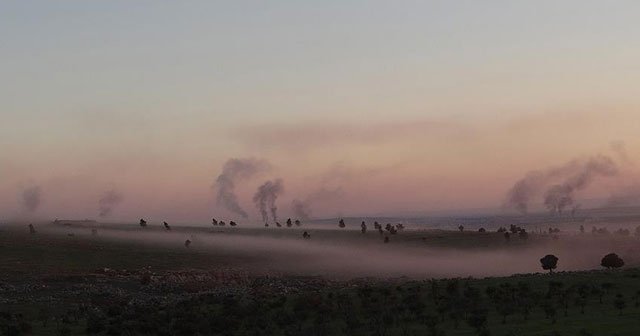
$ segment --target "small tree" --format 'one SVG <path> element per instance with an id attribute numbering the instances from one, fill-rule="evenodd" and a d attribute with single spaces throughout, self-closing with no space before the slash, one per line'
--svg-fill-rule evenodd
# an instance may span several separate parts
<path id="1" fill-rule="evenodd" d="M 614 300 L 614 304 L 615 308 L 619 310 L 619 315 L 622 315 L 622 311 L 626 306 L 626 301 L 623 295 L 621 294 L 617 294 Z"/>
<path id="2" fill-rule="evenodd" d="M 464 226 L 460 225 L 458 228 L 459 231 L 462 232 L 464 231 Z"/>
<path id="3" fill-rule="evenodd" d="M 345 228 L 346 225 L 344 220 L 342 219 L 340 219 L 339 223 L 339 227 L 341 228 Z"/>
<path id="4" fill-rule="evenodd" d="M 608 269 L 617 268 L 621 268 L 624 264 L 624 263 L 623 259 L 618 256 L 618 255 L 614 253 L 610 253 L 603 257 L 601 261 L 601 266 L 602 266 Z"/>
<path id="5" fill-rule="evenodd" d="M 553 270 L 557 268 L 557 263 L 559 259 L 556 256 L 552 255 L 546 255 L 546 256 L 540 259 L 540 261 L 541 265 L 544 270 L 548 270 L 551 273 L 553 273 Z"/>

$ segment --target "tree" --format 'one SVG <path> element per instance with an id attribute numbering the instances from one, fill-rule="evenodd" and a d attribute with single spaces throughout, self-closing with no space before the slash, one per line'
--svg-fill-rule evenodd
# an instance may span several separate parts
<path id="1" fill-rule="evenodd" d="M 460 225 L 458 228 L 459 231 L 462 232 L 464 231 L 464 226 Z"/>
<path id="2" fill-rule="evenodd" d="M 141 227 L 145 227 L 147 226 L 147 222 L 143 219 L 140 219 L 139 224 Z"/>
<path id="3" fill-rule="evenodd" d="M 614 253 L 610 253 L 603 257 L 601 261 L 601 266 L 602 266 L 608 269 L 616 268 L 620 268 L 624 265 L 624 261 L 618 255 Z"/>
<path id="4" fill-rule="evenodd" d="M 292 221 L 291 218 L 288 218 L 286 222 L 287 227 L 292 227 L 293 223 L 292 225 Z"/>
<path id="5" fill-rule="evenodd" d="M 549 270 L 550 273 L 553 273 L 553 270 L 557 268 L 557 263 L 559 259 L 555 256 L 550 254 L 540 259 L 540 261 L 541 265 L 544 270 Z"/>
<path id="6" fill-rule="evenodd" d="M 345 221 L 342 219 L 340 219 L 339 223 L 339 227 L 341 228 L 345 228 L 346 226 Z"/>
<path id="7" fill-rule="evenodd" d="M 619 315 L 622 315 L 622 311 L 626 306 L 626 302 L 624 296 L 621 294 L 617 294 L 615 299 L 614 300 L 614 304 L 615 308 L 619 310 Z"/>

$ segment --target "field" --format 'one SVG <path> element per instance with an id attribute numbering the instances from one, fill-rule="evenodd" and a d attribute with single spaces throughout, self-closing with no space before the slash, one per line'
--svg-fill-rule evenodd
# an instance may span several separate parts
<path id="1" fill-rule="evenodd" d="M 340 229 L 323 225 L 288 228 L 174 227 L 169 232 L 157 224 L 144 228 L 130 224 L 99 225 L 80 223 L 66 225 L 43 223 L 36 226 L 37 233 L 31 235 L 26 225 L 3 225 L 0 230 L 0 331 L 8 335 L 76 335 L 81 334 L 130 335 L 505 335 L 637 335 L 640 331 L 640 270 L 637 256 L 639 242 L 632 234 L 597 234 L 569 231 L 551 234 L 530 232 L 525 239 L 515 234 L 508 239 L 496 232 L 429 230 L 412 227 L 391 235 L 386 232 L 381 234 L 371 228 L 364 235 L 355 224 L 349 229 Z M 604 270 L 599 266 L 602 255 L 613 251 L 625 259 L 625 268 L 617 270 Z M 546 254 L 555 254 L 560 258 L 556 272 L 549 274 L 541 269 L 539 259 Z M 304 231 L 311 233 L 311 239 L 301 238 Z"/>

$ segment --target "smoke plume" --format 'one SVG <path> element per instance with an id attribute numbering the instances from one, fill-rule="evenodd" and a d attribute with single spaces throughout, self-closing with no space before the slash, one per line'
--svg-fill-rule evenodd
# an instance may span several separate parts
<path id="1" fill-rule="evenodd" d="M 269 211 L 275 223 L 277 220 L 277 210 L 276 201 L 279 195 L 284 191 L 284 187 L 282 179 L 277 179 L 272 181 L 268 181 L 259 187 L 253 198 L 254 202 L 258 208 L 262 216 L 263 222 L 267 223 L 269 219 Z"/>
<path id="2" fill-rule="evenodd" d="M 265 160 L 250 158 L 239 159 L 235 158 L 228 160 L 224 165 L 221 173 L 217 178 L 213 187 L 215 191 L 217 204 L 232 212 L 247 219 L 248 215 L 240 205 L 235 192 L 235 186 L 237 182 L 247 179 L 261 172 L 266 171 L 270 168 L 270 164 Z"/>
<path id="3" fill-rule="evenodd" d="M 295 199 L 292 201 L 291 208 L 294 216 L 301 219 L 306 220 L 310 219 L 312 215 L 312 207 L 314 203 L 319 202 L 338 199 L 344 195 L 344 192 L 342 188 L 339 187 L 334 189 L 321 188 L 308 196 L 304 200 L 299 199 Z"/>
<path id="4" fill-rule="evenodd" d="M 554 212 L 562 212 L 566 207 L 574 204 L 574 193 L 588 186 L 596 176 L 612 176 L 617 174 L 617 167 L 614 161 L 608 156 L 599 155 L 585 160 L 572 160 L 562 166 L 527 173 L 524 177 L 516 182 L 508 192 L 505 206 L 526 214 L 531 204 L 538 195 L 545 190 L 543 202 L 548 209 Z"/>
<path id="5" fill-rule="evenodd" d="M 587 187 L 596 177 L 601 176 L 605 177 L 617 175 L 618 171 L 617 166 L 611 158 L 602 155 L 591 158 L 586 162 L 580 166 L 580 169 L 560 184 L 551 186 L 545 193 L 544 204 L 552 213 L 561 213 L 569 206 L 573 205 L 575 201 L 575 193 Z"/>
<path id="6" fill-rule="evenodd" d="M 113 211 L 115 206 L 122 202 L 124 198 L 122 194 L 115 190 L 108 190 L 102 195 L 98 202 L 99 208 L 99 216 L 103 218 L 109 216 Z"/>
<path id="7" fill-rule="evenodd" d="M 291 206 L 294 217 L 304 220 L 307 220 L 311 218 L 312 213 L 311 206 L 309 202 L 305 200 L 294 199 L 292 202 Z"/>
<path id="8" fill-rule="evenodd" d="M 41 204 L 42 200 L 41 191 L 41 187 L 37 186 L 34 186 L 27 188 L 23 191 L 22 198 L 22 202 L 25 209 L 29 212 L 34 212 L 38 209 Z"/>

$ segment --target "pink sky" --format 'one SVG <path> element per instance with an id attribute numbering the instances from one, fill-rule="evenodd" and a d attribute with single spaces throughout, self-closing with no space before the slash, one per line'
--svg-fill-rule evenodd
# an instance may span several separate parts
<path id="1" fill-rule="evenodd" d="M 150 4 L 125 1 L 93 2 L 53 5 L 47 1 L 17 2 L 0 10 L 0 116 L 0 219 L 19 217 L 96 217 L 100 194 L 115 188 L 125 196 L 109 220 L 145 217 L 175 221 L 201 221 L 230 215 L 216 206 L 211 188 L 226 159 L 252 157 L 270 160 L 273 170 L 237 185 L 238 198 L 254 219 L 259 215 L 250 199 L 258 185 L 270 178 L 283 177 L 286 191 L 279 201 L 282 214 L 288 215 L 290 202 L 325 187 L 344 190 L 342 196 L 313 205 L 315 216 L 417 213 L 453 209 L 500 208 L 509 187 L 529 170 L 561 165 L 571 159 L 612 153 L 611 143 L 623 143 L 631 161 L 624 164 L 624 177 L 599 181 L 579 194 L 580 198 L 605 197 L 615 189 L 636 184 L 633 161 L 640 147 L 640 97 L 638 90 L 640 49 L 636 2 L 543 1 L 532 3 L 433 2 L 335 1 L 303 3 L 284 0 L 248 7 L 236 2 L 210 2 Z M 43 203 L 34 214 L 25 214 L 20 202 L 23 189 L 40 185 Z"/>

